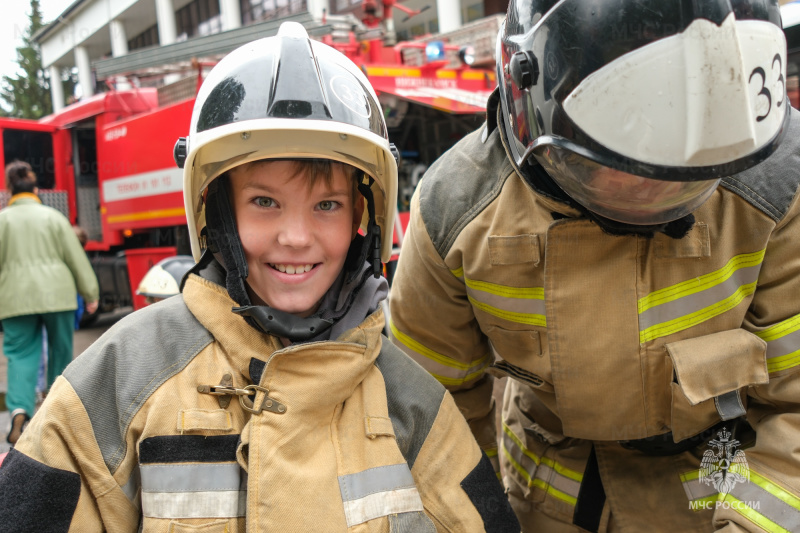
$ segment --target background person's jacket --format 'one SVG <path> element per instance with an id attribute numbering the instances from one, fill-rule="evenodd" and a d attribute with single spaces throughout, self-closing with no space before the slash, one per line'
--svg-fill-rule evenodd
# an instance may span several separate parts
<path id="1" fill-rule="evenodd" d="M 73 310 L 77 308 L 76 290 L 88 302 L 97 301 L 99 292 L 97 280 L 86 255 L 68 220 L 58 210 L 42 205 L 34 194 L 22 193 L 12 197 L 9 206 L 0 211 L 0 320 L 17 316 Z"/>
<path id="2" fill-rule="evenodd" d="M 35 531 L 37 524 L 48 524 L 49 531 L 90 532 L 137 532 L 141 523 L 145 532 L 388 532 L 501 532 L 520 531 L 488 459 L 482 454 L 448 392 L 380 334 L 385 323 L 380 309 L 336 340 L 284 346 L 274 337 L 259 333 L 231 310 L 235 304 L 221 285 L 191 274 L 182 294 L 138 311 L 116 324 L 66 370 L 0 469 L 0 521 Z M 198 390 L 223 383 L 240 390 L 251 384 L 259 385 L 250 408 L 260 412 L 253 414 L 244 408 L 236 396 L 214 396 Z"/>
<path id="3" fill-rule="evenodd" d="M 800 254 L 800 113 L 795 110 L 784 142 L 770 159 L 742 174 L 723 179 L 720 187 L 695 213 L 696 223 L 686 238 L 611 236 L 564 204 L 535 192 L 511 166 L 498 127 L 488 133 L 485 126 L 452 148 L 427 172 L 413 198 L 411 218 L 392 291 L 390 320 L 395 342 L 452 391 L 483 449 L 502 463 L 503 479 L 525 531 L 617 531 L 800 531 Z M 730 482 L 727 491 L 707 480 L 727 452 L 745 453 L 750 481 Z M 702 434 L 693 450 L 660 458 L 619 445 L 652 446 L 655 437 L 672 431 L 671 443 Z M 490 374 L 510 376 L 503 406 L 503 429 L 496 440 Z M 733 431 L 742 415 L 757 433 L 755 445 Z M 706 444 L 711 438 L 739 444 L 722 451 Z M 707 451 L 716 459 L 710 470 L 700 471 Z M 728 471 L 745 475 L 744 465 Z"/>

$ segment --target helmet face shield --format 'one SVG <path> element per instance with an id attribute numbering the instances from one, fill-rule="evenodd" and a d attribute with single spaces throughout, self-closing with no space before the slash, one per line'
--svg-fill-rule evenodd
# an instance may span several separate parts
<path id="1" fill-rule="evenodd" d="M 786 93 L 786 43 L 780 24 L 778 0 L 699 0 L 691 3 L 678 0 L 606 0 L 600 3 L 577 0 L 511 0 L 506 20 L 497 38 L 498 77 L 509 148 L 519 167 L 542 146 L 555 145 L 571 150 L 601 165 L 645 177 L 673 181 L 708 180 L 735 174 L 762 162 L 776 148 L 789 117 Z"/>
<path id="2" fill-rule="evenodd" d="M 600 165 L 568 150 L 553 146 L 546 146 L 534 152 L 536 159 L 561 188 L 575 200 L 594 213 L 619 222 L 637 225 L 651 225 L 667 223 L 685 216 L 692 212 L 708 199 L 719 184 L 720 179 L 701 181 L 682 182 L 658 180 L 638 176 Z"/>

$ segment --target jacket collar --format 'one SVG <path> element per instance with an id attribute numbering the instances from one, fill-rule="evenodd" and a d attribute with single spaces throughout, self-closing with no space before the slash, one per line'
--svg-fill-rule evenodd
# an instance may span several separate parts
<path id="1" fill-rule="evenodd" d="M 277 337 L 259 332 L 246 323 L 245 319 L 231 312 L 231 308 L 237 305 L 227 294 L 224 288 L 210 281 L 192 274 L 187 278 L 183 291 L 183 297 L 190 311 L 214 337 L 222 353 L 241 374 L 241 379 L 247 379 L 251 357 L 267 362 L 259 383 L 270 390 L 270 396 L 285 404 L 291 412 L 320 416 L 349 397 L 372 368 L 380 350 L 384 317 L 380 308 L 355 327 L 343 333 L 336 341 L 312 342 L 284 347 Z"/>
<path id="2" fill-rule="evenodd" d="M 41 200 L 36 194 L 24 192 L 12 196 L 9 201 L 7 205 L 10 206 L 15 203 L 22 205 L 32 203 L 37 203 L 42 204 Z"/>

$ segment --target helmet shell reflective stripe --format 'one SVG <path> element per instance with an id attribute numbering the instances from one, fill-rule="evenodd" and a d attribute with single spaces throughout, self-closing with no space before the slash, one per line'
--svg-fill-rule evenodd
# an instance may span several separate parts
<path id="1" fill-rule="evenodd" d="M 328 46 L 309 39 L 301 24 L 288 22 L 281 25 L 278 35 L 249 43 L 230 53 L 212 69 L 198 93 L 192 116 L 184 174 L 184 198 L 194 258 L 198 259 L 202 249 L 198 236 L 205 225 L 203 192 L 210 182 L 229 169 L 251 161 L 270 158 L 324 158 L 346 163 L 362 170 L 374 180 L 372 190 L 376 205 L 376 220 L 382 232 L 381 253 L 384 262 L 391 256 L 391 235 L 396 207 L 397 165 L 389 146 L 387 130 L 377 97 L 362 71 L 342 54 Z M 368 218 L 366 211 L 361 227 L 366 229 Z"/>
<path id="2" fill-rule="evenodd" d="M 519 166 L 541 146 L 553 145 L 609 167 L 637 175 L 671 181 L 690 181 L 712 179 L 739 172 L 762 161 L 775 149 L 789 117 L 785 94 L 786 44 L 780 29 L 778 0 L 701 0 L 689 3 L 678 0 L 607 0 L 601 3 L 573 0 L 524 2 L 511 0 L 505 25 L 498 36 L 498 78 L 510 149 Z M 522 88 L 513 78 L 512 59 L 519 52 L 528 51 L 538 64 L 541 74 L 536 84 Z"/>

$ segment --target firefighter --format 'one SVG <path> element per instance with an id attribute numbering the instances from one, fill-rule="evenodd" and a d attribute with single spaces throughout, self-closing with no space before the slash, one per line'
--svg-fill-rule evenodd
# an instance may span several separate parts
<path id="1" fill-rule="evenodd" d="M 785 99 L 786 49 L 777 0 L 608 0 L 603 2 L 511 0 L 497 43 L 498 90 L 490 97 L 486 125 L 460 142 L 429 169 L 417 190 L 390 300 L 392 340 L 450 389 L 483 449 L 497 458 L 508 496 L 526 532 L 607 531 L 800 531 L 800 418 L 800 198 L 800 118 Z M 492 378 L 507 375 L 500 428 L 495 432 Z"/>
<path id="2" fill-rule="evenodd" d="M 184 279 L 181 294 L 132 313 L 81 355 L 58 382 L 14 450 L 4 459 L 0 479 L 0 519 L 19 530 L 86 531 L 312 531 L 519 532 L 519 525 L 492 468 L 446 390 L 380 334 L 385 324 L 380 304 L 389 287 L 379 273 L 391 250 L 390 234 L 395 208 L 397 170 L 378 100 L 362 72 L 341 53 L 309 38 L 300 23 L 282 23 L 278 35 L 241 46 L 212 69 L 197 95 L 188 138 L 176 144 L 176 159 L 184 168 L 184 197 L 193 256 L 198 262 Z"/>

